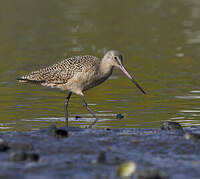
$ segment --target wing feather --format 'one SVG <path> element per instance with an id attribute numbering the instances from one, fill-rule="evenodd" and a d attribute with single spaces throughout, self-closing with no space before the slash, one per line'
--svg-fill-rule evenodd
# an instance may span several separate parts
<path id="1" fill-rule="evenodd" d="M 28 74 L 18 78 L 16 79 L 20 82 L 28 82 L 46 84 L 62 84 L 67 83 L 67 81 L 73 77 L 75 73 L 80 72 L 81 72 L 90 68 L 91 68 L 101 62 L 100 61 L 97 57 L 86 55 L 84 56 L 77 56 L 69 58 L 66 59 L 58 63 L 48 67 L 41 69 L 37 71 L 34 71 Z"/>

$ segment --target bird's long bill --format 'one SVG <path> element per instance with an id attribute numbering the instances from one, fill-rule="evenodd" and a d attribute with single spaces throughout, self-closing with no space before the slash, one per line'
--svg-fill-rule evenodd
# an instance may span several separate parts
<path id="1" fill-rule="evenodd" d="M 120 65 L 120 70 L 133 82 L 145 95 L 146 93 L 135 80 L 127 71 L 122 65 Z"/>

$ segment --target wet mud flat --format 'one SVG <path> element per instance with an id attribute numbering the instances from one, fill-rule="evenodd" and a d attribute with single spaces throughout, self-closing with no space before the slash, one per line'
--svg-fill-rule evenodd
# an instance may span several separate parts
<path id="1" fill-rule="evenodd" d="M 59 178 L 86 179 L 90 178 L 95 179 L 108 179 L 123 178 L 123 176 L 130 176 L 130 178 L 170 178 L 177 179 L 200 178 L 200 139 L 199 135 L 200 127 L 192 127 L 183 129 L 175 123 L 164 123 L 161 129 L 85 129 L 70 127 L 69 129 L 65 128 L 57 128 L 54 126 L 36 131 L 24 132 L 0 132 L 0 178 L 43 178 Z M 135 165 L 119 169 L 123 164 L 128 162 Z"/>

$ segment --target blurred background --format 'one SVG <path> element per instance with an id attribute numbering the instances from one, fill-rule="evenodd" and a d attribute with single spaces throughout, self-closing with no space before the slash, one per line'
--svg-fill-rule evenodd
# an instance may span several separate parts
<path id="1" fill-rule="evenodd" d="M 119 70 L 115 70 L 112 77 L 101 85 L 85 93 L 85 99 L 100 119 L 96 127 L 100 128 L 104 127 L 115 128 L 123 127 L 128 128 L 148 128 L 159 127 L 162 122 L 169 120 L 179 122 L 184 126 L 200 125 L 200 74 L 199 70 L 200 62 L 200 0 L 194 0 L 156 0 L 141 1 L 129 0 L 123 2 L 119 0 L 70 0 L 66 1 L 42 0 L 28 0 L 10 1 L 1 1 L 0 12 L 0 130 L 18 131 L 33 130 L 53 124 L 63 126 L 65 121 L 64 104 L 67 92 L 31 84 L 17 84 L 15 78 L 46 66 L 51 65 L 70 56 L 90 54 L 101 58 L 107 50 L 114 49 L 121 51 L 124 56 L 124 65 L 130 73 L 134 75 L 141 86 L 147 91 L 148 95 L 143 95 Z M 80 97 L 74 94 L 69 103 L 70 125 L 83 127 L 93 120 L 88 112 L 82 106 Z M 121 114 L 125 117 L 120 120 L 115 119 L 117 114 Z M 78 121 L 75 116 L 82 116 Z"/>

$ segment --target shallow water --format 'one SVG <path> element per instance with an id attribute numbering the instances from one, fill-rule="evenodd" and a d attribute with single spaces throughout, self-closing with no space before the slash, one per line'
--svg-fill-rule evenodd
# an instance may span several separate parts
<path id="1" fill-rule="evenodd" d="M 70 56 L 84 54 L 89 54 L 102 57 L 105 51 L 111 49 L 120 50 L 124 55 L 124 65 L 130 73 L 135 75 L 140 85 L 147 91 L 149 95 L 143 95 L 119 70 L 115 70 L 113 76 L 103 84 L 85 93 L 86 100 L 90 106 L 98 115 L 101 120 L 96 127 L 129 128 L 147 128 L 158 127 L 163 121 L 170 120 L 180 122 L 182 126 L 200 125 L 200 109 L 199 102 L 200 96 L 199 77 L 200 53 L 199 49 L 200 39 L 200 4 L 198 0 L 185 1 L 181 0 L 166 1 L 162 0 L 156 1 L 133 1 L 129 0 L 124 3 L 118 0 L 104 1 L 91 0 L 83 1 L 52 1 L 40 0 L 30 1 L 21 0 L 20 2 L 3 1 L 0 10 L 0 37 L 1 41 L 0 48 L 0 115 L 1 119 L 0 130 L 9 130 L 14 131 L 33 130 L 53 124 L 62 126 L 64 122 L 64 101 L 67 93 L 54 89 L 46 88 L 36 85 L 17 84 L 15 80 L 16 77 L 51 64 Z M 84 126 L 93 119 L 82 106 L 80 96 L 72 95 L 69 107 L 71 126 Z M 119 113 L 125 116 L 123 120 L 116 120 L 115 115 Z M 83 117 L 79 120 L 74 120 L 77 115 Z"/>

